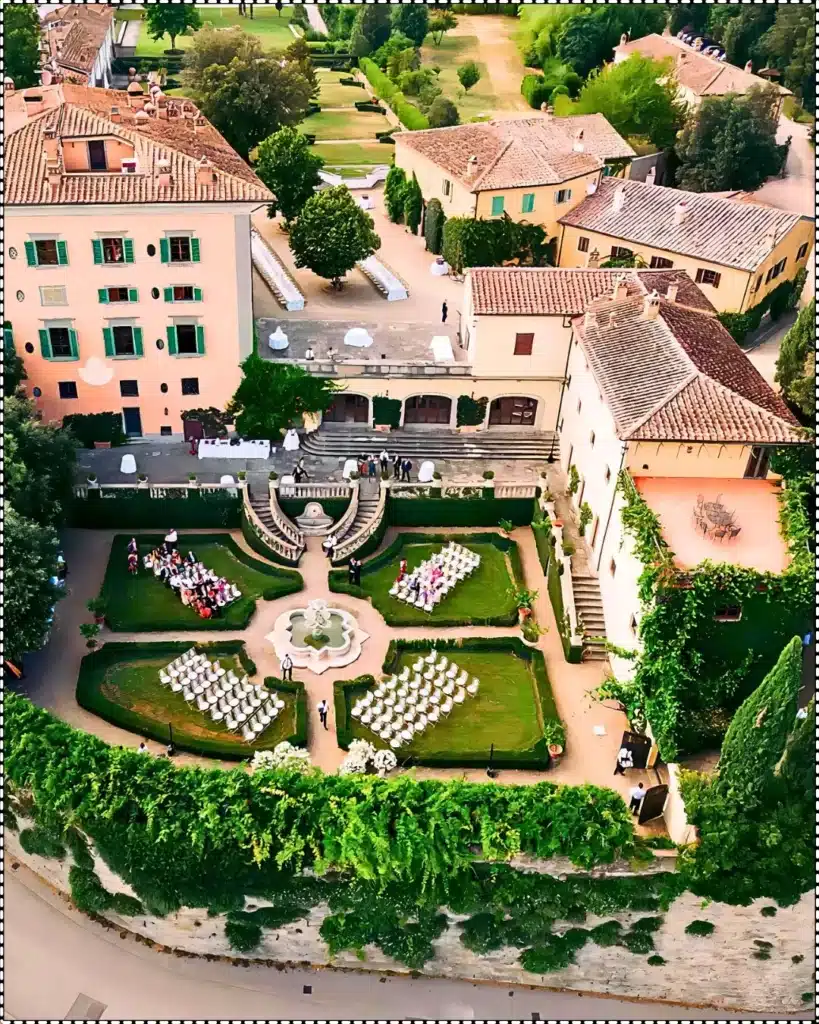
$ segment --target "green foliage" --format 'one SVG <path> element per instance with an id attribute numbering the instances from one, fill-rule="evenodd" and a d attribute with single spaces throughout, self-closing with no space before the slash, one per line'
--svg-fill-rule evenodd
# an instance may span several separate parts
<path id="1" fill-rule="evenodd" d="M 533 501 L 528 498 L 494 498 L 494 491 L 487 489 L 482 496 L 473 499 L 428 497 L 408 498 L 388 498 L 387 515 L 390 526 L 435 526 L 443 528 L 452 526 L 473 527 L 496 527 L 500 518 L 507 518 L 518 526 L 527 525 L 531 519 Z"/>
<path id="2" fill-rule="evenodd" d="M 490 220 L 460 216 L 448 218 L 444 227 L 443 238 L 443 254 L 445 259 L 456 272 L 460 273 L 466 268 L 474 266 L 498 266 L 510 263 L 535 266 L 551 265 L 553 257 L 552 243 L 548 241 L 544 227 L 523 222 L 514 222 L 506 213 L 503 217 Z"/>
<path id="3" fill-rule="evenodd" d="M 340 388 L 333 380 L 311 374 L 299 366 L 276 363 L 253 354 L 241 364 L 243 378 L 228 406 L 228 412 L 241 436 L 268 439 L 277 442 L 288 426 L 301 423 L 304 415 L 326 412 Z"/>
<path id="4" fill-rule="evenodd" d="M 3 326 L 4 330 L 3 349 L 3 396 L 8 398 L 17 394 L 23 381 L 27 379 L 24 363 L 15 348 L 12 329 L 9 321 L 5 321 Z"/>
<path id="5" fill-rule="evenodd" d="M 685 927 L 685 933 L 692 936 L 703 937 L 711 936 L 715 929 L 714 923 L 703 920 L 693 920 Z"/>
<path id="6" fill-rule="evenodd" d="M 411 131 L 419 130 L 423 130 L 430 127 L 427 117 L 416 107 L 404 99 L 399 92 L 395 101 L 391 105 L 394 112 L 401 122 L 404 127 Z"/>
<path id="7" fill-rule="evenodd" d="M 400 423 L 401 407 L 402 403 L 399 399 L 392 399 L 385 396 L 378 395 L 373 397 L 372 403 L 373 421 L 374 425 L 387 425 L 393 428 L 398 428 Z"/>
<path id="8" fill-rule="evenodd" d="M 437 96 L 430 105 L 427 111 L 427 117 L 430 128 L 442 128 L 456 125 L 460 123 L 460 117 L 458 109 L 454 103 L 446 97 L 442 96 Z"/>
<path id="9" fill-rule="evenodd" d="M 71 500 L 76 453 L 76 442 L 69 432 L 59 429 L 56 425 L 43 423 L 37 418 L 34 404 L 24 397 L 14 396 L 3 399 L 5 458 L 4 466 L 5 498 L 19 515 L 47 527 L 61 525 Z"/>
<path id="10" fill-rule="evenodd" d="M 201 15 L 195 7 L 188 5 L 181 5 L 159 4 L 146 7 L 144 13 L 144 17 L 149 37 L 154 40 L 161 39 L 165 34 L 170 37 L 172 51 L 175 47 L 175 40 L 178 35 L 185 34 L 188 29 L 195 30 L 200 28 L 202 24 Z"/>
<path id="11" fill-rule="evenodd" d="M 584 536 L 586 528 L 591 522 L 593 518 L 593 512 L 588 502 L 584 501 L 580 507 L 578 529 L 580 536 Z"/>
<path id="12" fill-rule="evenodd" d="M 131 917 L 143 914 L 145 910 L 141 901 L 125 893 L 112 893 L 110 901 L 110 909 L 115 913 L 124 917 Z"/>
<path id="13" fill-rule="evenodd" d="M 624 268 L 644 268 L 646 265 L 644 258 L 628 249 L 628 255 L 611 256 L 600 264 L 601 269 Z"/>
<path id="14" fill-rule="evenodd" d="M 394 31 L 387 42 L 370 54 L 370 59 L 383 71 L 388 70 L 391 78 L 396 79 L 401 72 L 420 66 L 420 56 L 412 40 L 401 32 Z"/>
<path id="15" fill-rule="evenodd" d="M 65 847 L 61 838 L 50 830 L 39 826 L 21 830 L 19 837 L 22 849 L 28 854 L 48 858 L 64 859 L 65 854 Z"/>
<path id="16" fill-rule="evenodd" d="M 412 178 L 407 184 L 404 191 L 404 200 L 403 219 L 412 234 L 417 234 L 421 219 L 423 206 L 423 199 L 420 187 L 414 172 Z"/>
<path id="17" fill-rule="evenodd" d="M 333 288 L 340 289 L 342 279 L 357 263 L 373 254 L 381 246 L 381 240 L 373 229 L 373 220 L 358 204 L 346 186 L 340 185 L 315 194 L 306 203 L 290 234 L 290 245 L 297 267 L 307 267 L 319 276 L 332 280 Z M 339 389 L 322 382 L 322 386 L 328 395 Z M 257 433 L 249 433 L 253 437 L 265 436 Z"/>
<path id="18" fill-rule="evenodd" d="M 647 958 L 647 963 L 651 966 L 660 966 L 665 965 L 667 961 L 661 956 L 657 954 L 653 954 Z"/>
<path id="19" fill-rule="evenodd" d="M 58 536 L 53 528 L 20 516 L 7 501 L 5 507 L 4 539 L 5 579 L 4 607 L 5 623 L 5 657 L 18 664 L 26 652 L 39 650 L 46 642 L 50 627 L 51 609 L 65 592 L 51 582 L 57 571 Z"/>
<path id="20" fill-rule="evenodd" d="M 420 4 L 403 4 L 393 8 L 392 15 L 392 33 L 401 33 L 410 38 L 415 45 L 420 47 L 423 43 L 429 29 L 429 13 L 426 5 Z"/>
<path id="21" fill-rule="evenodd" d="M 457 19 L 454 13 L 449 10 L 444 10 L 440 13 L 436 14 L 429 20 L 429 31 L 432 35 L 435 46 L 439 47 L 445 34 L 457 25 Z"/>
<path id="22" fill-rule="evenodd" d="M 403 169 L 393 164 L 388 172 L 385 182 L 384 193 L 385 205 L 389 219 L 394 223 L 402 223 L 404 215 L 404 196 L 407 184 L 406 174 Z"/>
<path id="23" fill-rule="evenodd" d="M 725 96 L 706 97 L 689 118 L 676 143 L 676 152 L 680 162 L 676 177 L 677 187 L 696 192 L 743 190 L 754 191 L 769 177 L 779 172 L 783 159 L 776 142 L 778 95 L 773 87 L 766 86 L 761 88 L 753 87 L 746 95 L 729 94 Z"/>
<path id="24" fill-rule="evenodd" d="M 424 221 L 425 248 L 436 255 L 441 253 L 443 241 L 443 231 L 446 220 L 440 200 L 434 197 L 427 203 Z"/>
<path id="25" fill-rule="evenodd" d="M 382 71 L 374 61 L 366 57 L 362 57 L 359 62 L 359 67 L 367 78 L 377 96 L 385 101 L 391 108 L 404 126 L 410 130 L 417 130 L 429 127 L 427 119 L 421 111 L 406 100 L 403 94 L 393 81 Z"/>
<path id="26" fill-rule="evenodd" d="M 376 50 L 386 42 L 391 32 L 391 13 L 389 5 L 359 5 L 356 19 L 353 28 L 353 33 L 359 32 L 368 42 L 371 50 Z"/>
<path id="27" fill-rule="evenodd" d="M 487 396 L 476 399 L 468 395 L 462 395 L 458 397 L 457 406 L 457 426 L 468 426 L 479 425 L 483 423 L 485 419 L 488 400 Z"/>
<path id="28" fill-rule="evenodd" d="M 579 487 L 580 479 L 579 472 L 575 464 L 570 464 L 568 473 L 569 489 L 569 493 L 572 495 L 576 494 Z"/>
<path id="29" fill-rule="evenodd" d="M 481 72 L 478 64 L 474 61 L 468 61 L 457 68 L 457 74 L 460 84 L 466 92 L 480 80 L 481 76 Z"/>
<path id="30" fill-rule="evenodd" d="M 75 499 L 69 511 L 69 525 L 76 528 L 96 529 L 149 528 L 167 528 L 169 523 L 174 523 L 178 529 L 193 528 L 239 527 L 241 520 L 241 500 L 226 491 L 196 489 L 188 492 L 188 497 L 152 498 L 147 489 L 108 490 L 104 488 L 89 490 L 86 497 Z"/>
<path id="31" fill-rule="evenodd" d="M 67 829 L 63 838 L 66 846 L 71 853 L 75 865 L 80 868 L 86 870 L 93 870 L 94 866 L 94 861 L 89 850 L 84 836 L 76 829 L 72 827 Z"/>
<path id="32" fill-rule="evenodd" d="M 799 312 L 796 322 L 788 332 L 782 342 L 777 360 L 775 380 L 781 387 L 785 397 L 807 415 L 812 417 L 815 411 L 815 360 L 816 346 L 815 299 L 811 299 L 810 303 Z"/>
<path id="33" fill-rule="evenodd" d="M 273 214 L 280 211 L 288 225 L 299 215 L 321 181 L 318 173 L 324 165 L 324 159 L 313 154 L 306 136 L 292 127 L 283 127 L 277 132 L 262 141 L 258 148 L 255 165 L 255 171 L 261 179 L 275 194 L 276 202 L 270 208 Z"/>
<path id="34" fill-rule="evenodd" d="M 27 4 L 11 4 L 3 10 L 5 54 L 4 74 L 12 79 L 17 90 L 38 85 L 40 81 L 39 71 L 40 65 L 40 46 L 41 30 L 38 11 L 35 5 Z"/>
<path id="35" fill-rule="evenodd" d="M 667 12 L 661 7 L 607 5 L 600 7 L 581 7 L 576 16 L 564 23 L 556 48 L 556 55 L 582 77 L 586 77 L 592 70 L 611 60 L 612 50 L 619 42 L 623 32 L 629 32 L 631 38 L 636 39 L 647 34 L 662 32 Z"/>
<path id="36" fill-rule="evenodd" d="M 763 917 L 771 917 L 776 916 L 777 912 L 777 907 L 773 906 L 766 906 L 762 908 L 760 912 Z"/>
<path id="37" fill-rule="evenodd" d="M 528 74 L 523 77 L 521 84 L 521 93 L 533 109 L 540 109 L 543 103 L 547 103 L 554 88 L 542 75 Z"/>
<path id="38" fill-rule="evenodd" d="M 242 918 L 238 919 L 231 917 L 225 922 L 225 935 L 231 947 L 239 952 L 251 952 L 259 946 L 262 940 L 262 929 L 260 923 Z"/>
<path id="39" fill-rule="evenodd" d="M 774 22 L 760 38 L 757 33 L 753 35 L 751 49 L 755 62 L 778 68 L 783 73 L 782 84 L 793 91 L 799 98 L 807 111 L 816 113 L 816 81 L 815 77 L 813 35 L 815 27 L 811 5 L 782 5 L 775 6 Z"/>
<path id="40" fill-rule="evenodd" d="M 112 906 L 112 895 L 102 885 L 97 875 L 92 869 L 82 868 L 75 865 L 69 869 L 69 881 L 71 893 L 71 898 L 78 910 L 88 914 L 101 914 Z"/>
<path id="41" fill-rule="evenodd" d="M 202 425 L 204 437 L 210 438 L 227 437 L 228 420 L 224 412 L 212 406 L 213 407 L 203 407 L 185 410 L 180 414 L 184 422 L 195 421 Z M 254 351 L 258 351 L 258 339 L 257 336 L 254 340 Z"/>

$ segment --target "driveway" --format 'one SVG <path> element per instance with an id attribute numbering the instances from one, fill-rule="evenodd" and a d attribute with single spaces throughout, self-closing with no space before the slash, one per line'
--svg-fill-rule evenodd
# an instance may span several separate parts
<path id="1" fill-rule="evenodd" d="M 815 151 L 808 139 L 808 126 L 794 122 L 782 115 L 780 119 L 777 135 L 777 142 L 784 143 L 790 135 L 792 141 L 786 164 L 786 174 L 784 178 L 771 178 L 753 194 L 761 201 L 781 209 L 811 217 L 815 217 L 815 196 L 814 192 L 815 178 Z"/>

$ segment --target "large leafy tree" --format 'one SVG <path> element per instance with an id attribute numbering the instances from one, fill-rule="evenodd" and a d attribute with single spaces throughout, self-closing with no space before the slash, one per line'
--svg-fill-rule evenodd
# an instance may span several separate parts
<path id="1" fill-rule="evenodd" d="M 429 12 L 426 4 L 407 4 L 392 7 L 392 21 L 393 31 L 401 32 L 411 39 L 415 46 L 421 46 L 429 30 Z"/>
<path id="2" fill-rule="evenodd" d="M 193 4 L 181 4 L 160 3 L 146 6 L 144 15 L 150 39 L 157 40 L 167 34 L 171 41 L 171 50 L 175 51 L 175 40 L 177 36 L 183 34 L 189 29 L 195 30 L 201 27 L 202 22 L 200 13 Z"/>
<path id="3" fill-rule="evenodd" d="M 13 80 L 16 88 L 24 88 L 36 85 L 40 82 L 38 71 L 40 63 L 39 49 L 40 45 L 40 21 L 36 4 L 6 4 L 3 9 L 5 75 Z"/>
<path id="4" fill-rule="evenodd" d="M 241 435 L 276 441 L 293 423 L 300 423 L 304 414 L 324 413 L 330 405 L 336 392 L 342 389 L 332 379 L 316 376 L 297 366 L 262 359 L 254 353 L 242 363 L 243 378 L 226 411 Z"/>
<path id="5" fill-rule="evenodd" d="M 680 162 L 677 173 L 677 184 L 680 188 L 697 192 L 741 190 L 754 191 L 770 176 L 778 172 L 781 166 L 782 156 L 776 141 L 777 120 L 775 110 L 777 99 L 775 90 L 766 86 L 752 89 L 744 98 L 735 94 L 706 98 L 692 115 L 680 135 L 675 148 Z"/>
<path id="6" fill-rule="evenodd" d="M 625 137 L 641 136 L 647 138 L 661 150 L 672 146 L 684 119 L 685 111 L 677 99 L 675 83 L 667 79 L 670 69 L 662 62 L 652 60 L 635 53 L 626 61 L 608 65 L 598 73 L 592 73 L 582 88 L 578 98 L 571 108 L 571 112 L 581 114 L 602 113 L 619 134 Z"/>
<path id="7" fill-rule="evenodd" d="M 407 179 L 404 170 L 396 165 L 392 165 L 389 170 L 385 181 L 384 192 L 385 205 L 389 219 L 394 223 L 402 223 L 404 214 L 404 196 L 407 185 Z"/>
<path id="8" fill-rule="evenodd" d="M 800 98 L 804 107 L 813 113 L 816 109 L 815 38 L 815 11 L 812 5 L 792 4 L 777 4 L 774 25 L 765 32 L 753 48 L 752 54 L 756 64 L 768 63 L 783 72 L 782 83 Z"/>
<path id="9" fill-rule="evenodd" d="M 451 100 L 446 97 L 439 95 L 433 100 L 428 109 L 427 116 L 430 128 L 436 128 L 453 126 L 460 124 L 460 115 L 457 107 Z"/>
<path id="10" fill-rule="evenodd" d="M 635 39 L 654 32 L 662 32 L 666 17 L 665 7 L 628 4 L 589 7 L 585 4 L 577 9 L 578 15 L 562 23 L 556 56 L 583 77 L 612 59 L 612 52 L 624 33 Z"/>
<path id="11" fill-rule="evenodd" d="M 374 230 L 373 220 L 357 203 L 346 186 L 341 185 L 318 193 L 307 201 L 290 235 L 290 245 L 297 267 L 307 267 L 320 276 L 331 280 L 335 289 L 341 288 L 341 279 L 357 262 L 370 256 L 381 246 L 381 240 Z"/>
<path id="12" fill-rule="evenodd" d="M 50 579 L 56 575 L 58 538 L 55 530 L 19 515 L 10 503 L 6 501 L 4 529 L 5 580 L 4 595 L 5 637 L 5 657 L 18 663 L 25 653 L 40 649 L 47 639 L 50 610 L 62 592 Z"/>
<path id="13" fill-rule="evenodd" d="M 10 326 L 7 328 L 4 323 L 3 354 L 3 396 L 8 397 L 16 394 L 21 384 L 27 377 L 23 361 L 16 351 Z"/>
<path id="14" fill-rule="evenodd" d="M 19 514 L 43 526 L 59 524 L 70 499 L 76 455 L 76 442 L 70 432 L 63 430 L 52 424 L 45 424 L 34 418 L 34 407 L 28 399 L 19 396 L 5 397 L 5 450 L 6 497 Z"/>
<path id="15" fill-rule="evenodd" d="M 271 208 L 272 213 L 281 212 L 288 226 L 299 215 L 306 202 L 310 199 L 321 180 L 318 173 L 324 164 L 324 159 L 312 153 L 307 137 L 291 127 L 284 127 L 260 143 L 256 159 L 255 169 L 260 178 L 276 194 L 276 202 Z"/>
<path id="16" fill-rule="evenodd" d="M 457 18 L 453 12 L 448 10 L 444 10 L 440 13 L 436 14 L 429 20 L 429 30 L 433 37 L 433 40 L 436 47 L 440 46 L 444 35 L 450 30 L 455 28 L 457 24 Z"/>
<path id="17" fill-rule="evenodd" d="M 353 36 L 358 32 L 368 41 L 370 51 L 376 50 L 386 42 L 391 32 L 391 8 L 389 4 L 369 4 L 359 6 L 353 29 Z"/>
<path id="18" fill-rule="evenodd" d="M 317 72 L 310 58 L 310 49 L 303 36 L 294 40 L 284 51 L 284 59 L 297 65 L 304 76 L 314 89 L 310 95 L 314 97 L 318 95 L 320 85 Z"/>
<path id="19" fill-rule="evenodd" d="M 214 66 L 226 67 L 235 58 L 239 58 L 244 63 L 263 56 L 263 49 L 259 38 L 243 31 L 239 26 L 217 30 L 210 24 L 206 24 L 195 35 L 189 48 L 185 51 L 181 79 L 185 92 L 198 97 L 202 90 L 203 79 L 208 69 Z"/>
<path id="20" fill-rule="evenodd" d="M 815 300 L 811 300 L 799 313 L 796 321 L 783 339 L 776 365 L 775 380 L 781 387 L 785 397 L 807 415 L 812 416 L 815 411 L 815 361 L 816 345 Z"/>
<path id="21" fill-rule="evenodd" d="M 469 61 L 458 67 L 457 72 L 459 82 L 467 93 L 481 78 L 481 73 L 479 65 L 474 61 Z"/>
<path id="22" fill-rule="evenodd" d="M 722 44 L 726 51 L 728 61 L 742 67 L 751 56 L 753 48 L 759 39 L 774 22 L 778 5 L 761 5 L 713 5 L 710 9 L 708 19 L 708 34 Z"/>

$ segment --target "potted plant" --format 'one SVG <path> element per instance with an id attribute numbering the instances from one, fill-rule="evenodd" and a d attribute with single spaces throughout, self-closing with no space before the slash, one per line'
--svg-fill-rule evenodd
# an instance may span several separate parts
<path id="1" fill-rule="evenodd" d="M 89 650 L 93 650 L 97 645 L 97 637 L 100 631 L 100 626 L 96 623 L 82 623 L 79 628 L 82 635 L 86 640 L 86 646 Z"/>
<path id="2" fill-rule="evenodd" d="M 508 537 L 514 529 L 514 524 L 510 520 L 500 519 L 498 525 L 503 533 Z"/>
<path id="3" fill-rule="evenodd" d="M 548 747 L 549 752 L 553 768 L 558 765 L 564 753 L 565 747 L 565 729 L 561 721 L 553 719 L 549 719 L 544 724 L 543 735 Z"/>
<path id="4" fill-rule="evenodd" d="M 106 605 L 104 599 L 100 596 L 89 600 L 86 605 L 87 609 L 94 615 L 95 622 L 100 625 L 102 625 L 104 621 L 104 614 Z"/>
<path id="5" fill-rule="evenodd" d="M 539 637 L 547 632 L 546 628 L 540 626 L 533 618 L 529 617 L 524 620 L 521 625 L 523 643 L 529 647 L 536 647 L 538 642 Z"/>
<path id="6" fill-rule="evenodd" d="M 580 507 L 578 526 L 578 530 L 581 537 L 585 535 L 586 528 L 593 519 L 593 513 L 589 503 L 584 501 Z"/>
<path id="7" fill-rule="evenodd" d="M 144 488 L 148 486 L 148 478 L 146 474 L 140 473 L 138 476 L 138 487 Z"/>
<path id="8" fill-rule="evenodd" d="M 198 485 L 198 479 L 196 473 L 189 473 L 188 478 L 190 485 L 194 487 Z"/>
<path id="9" fill-rule="evenodd" d="M 489 481 L 493 480 L 495 476 L 494 471 L 490 470 L 485 470 L 482 475 L 484 480 Z"/>
<path id="10" fill-rule="evenodd" d="M 239 481 L 245 481 L 247 476 L 247 472 L 244 470 L 240 470 L 242 471 L 238 471 L 237 475 Z"/>
<path id="11" fill-rule="evenodd" d="M 532 606 L 537 598 L 539 592 L 523 588 L 513 591 L 513 597 L 517 606 L 519 615 L 519 622 L 522 626 L 524 622 L 532 617 Z"/>
<path id="12" fill-rule="evenodd" d="M 575 545 L 571 539 L 564 537 L 562 543 L 563 557 L 570 557 L 575 553 L 576 549 Z"/>
<path id="13" fill-rule="evenodd" d="M 274 481 L 278 480 L 279 476 L 277 472 L 273 471 L 270 471 L 269 475 L 269 479 L 270 481 Z"/>
<path id="14" fill-rule="evenodd" d="M 87 484 L 91 487 L 99 487 L 98 481 L 97 474 L 92 472 L 87 475 Z"/>

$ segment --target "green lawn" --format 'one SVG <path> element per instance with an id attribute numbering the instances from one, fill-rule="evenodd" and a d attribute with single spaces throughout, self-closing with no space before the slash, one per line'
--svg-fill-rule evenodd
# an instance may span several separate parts
<path id="1" fill-rule="evenodd" d="M 394 145 L 375 143 L 370 144 L 350 143 L 327 144 L 317 143 L 312 147 L 312 152 L 322 157 L 327 164 L 337 165 L 372 166 L 385 164 L 392 165 L 394 157 Z M 313 116 L 303 123 L 308 126 L 318 115 Z M 313 131 L 309 127 L 305 131 Z M 379 117 L 382 115 L 371 115 Z M 385 125 L 384 130 L 389 126 Z"/>
<path id="2" fill-rule="evenodd" d="M 540 687 L 531 661 L 517 655 L 510 643 L 509 649 L 492 651 L 444 650 L 440 652 L 481 681 L 478 694 L 455 706 L 449 716 L 440 720 L 398 751 L 400 762 L 409 759 L 424 764 L 445 764 L 464 766 L 487 763 L 491 744 L 495 745 L 495 757 L 511 766 L 518 761 L 546 768 L 548 756 L 543 738 L 544 719 L 558 719 L 550 687 L 543 670 Z M 346 708 L 345 721 L 341 723 L 351 737 L 367 739 L 379 748 L 388 744 L 349 714 L 349 710 L 368 687 L 344 687 Z M 404 650 L 391 670 L 398 672 L 406 665 L 412 667 L 420 652 Z"/>
<path id="3" fill-rule="evenodd" d="M 325 165 L 324 170 L 330 173 L 337 174 L 344 178 L 348 178 L 365 177 L 373 169 L 372 165 L 368 166 L 342 165 Z"/>
<path id="4" fill-rule="evenodd" d="M 248 17 L 240 17 L 237 9 L 224 6 L 215 8 L 198 6 L 203 24 L 211 24 L 217 28 L 226 28 L 238 25 L 246 32 L 258 36 L 266 49 L 285 49 L 295 38 L 289 27 L 289 13 L 286 8 L 279 14 L 273 5 L 266 7 L 256 6 L 253 20 Z M 170 40 L 167 35 L 156 41 L 150 39 L 143 23 L 135 53 L 136 56 L 163 56 L 166 49 L 170 49 Z M 191 45 L 193 34 L 187 34 L 176 38 L 176 48 L 184 50 Z"/>
<path id="5" fill-rule="evenodd" d="M 162 542 L 162 535 L 138 535 L 139 553 L 139 573 L 135 576 L 128 573 L 126 552 L 129 535 L 121 534 L 114 538 L 101 594 L 106 602 L 106 620 L 111 629 L 122 632 L 141 632 L 145 631 L 242 629 L 248 625 L 259 599 L 271 600 L 302 589 L 302 581 L 299 574 L 267 564 L 246 554 L 228 534 L 179 534 L 179 550 L 185 555 L 189 549 L 208 567 L 240 588 L 242 597 L 225 608 L 220 619 L 203 620 L 191 608 L 184 606 L 174 592 L 157 579 L 142 565 L 142 557 Z"/>
<path id="6" fill-rule="evenodd" d="M 362 588 L 389 625 L 398 626 L 455 624 L 455 620 L 491 624 L 502 618 L 510 624 L 516 621 L 516 606 L 512 595 L 513 581 L 505 554 L 489 543 L 465 545 L 470 549 L 481 553 L 481 564 L 473 574 L 462 581 L 429 613 L 411 606 L 389 595 L 389 591 L 396 579 L 400 557 L 407 558 L 409 572 L 443 548 L 443 543 L 407 544 L 394 559 L 368 573 L 365 566 L 362 575 Z"/>
<path id="7" fill-rule="evenodd" d="M 297 703 L 304 700 L 303 692 L 279 692 L 286 706 L 252 745 L 245 742 L 240 733 L 230 733 L 222 723 L 214 722 L 194 704 L 189 705 L 183 697 L 160 684 L 157 673 L 190 646 L 183 643 L 136 644 L 110 643 L 83 659 L 77 685 L 77 701 L 81 706 L 107 720 L 142 736 L 166 743 L 169 736 L 168 724 L 173 727 L 174 740 L 178 748 L 207 756 L 237 759 L 249 757 L 256 749 L 270 749 L 283 740 L 297 738 Z M 244 672 L 234 643 L 217 643 L 198 647 L 213 660 L 218 660 L 225 669 L 232 668 L 240 677 Z"/>
<path id="8" fill-rule="evenodd" d="M 344 85 L 340 83 L 341 78 L 350 78 L 350 73 L 337 72 L 320 68 L 317 72 L 320 84 L 320 90 L 318 101 L 322 107 L 352 107 L 355 103 L 369 98 L 366 90 L 357 86 Z"/>
<path id="9" fill-rule="evenodd" d="M 459 110 L 462 123 L 481 113 L 490 113 L 500 108 L 498 97 L 494 93 L 489 69 L 486 64 L 478 59 L 479 42 L 476 36 L 454 36 L 446 34 L 439 47 L 433 46 L 430 35 L 421 50 L 422 67 L 441 67 L 438 82 L 445 96 L 453 101 Z M 476 60 L 481 72 L 481 79 L 465 95 L 457 77 L 457 68 L 469 60 Z"/>
<path id="10" fill-rule="evenodd" d="M 390 126 L 385 115 L 371 112 L 359 111 L 352 107 L 348 110 L 321 112 L 308 117 L 297 126 L 302 133 L 315 135 L 317 141 L 333 139 L 375 139 L 376 132 L 389 130 Z"/>

